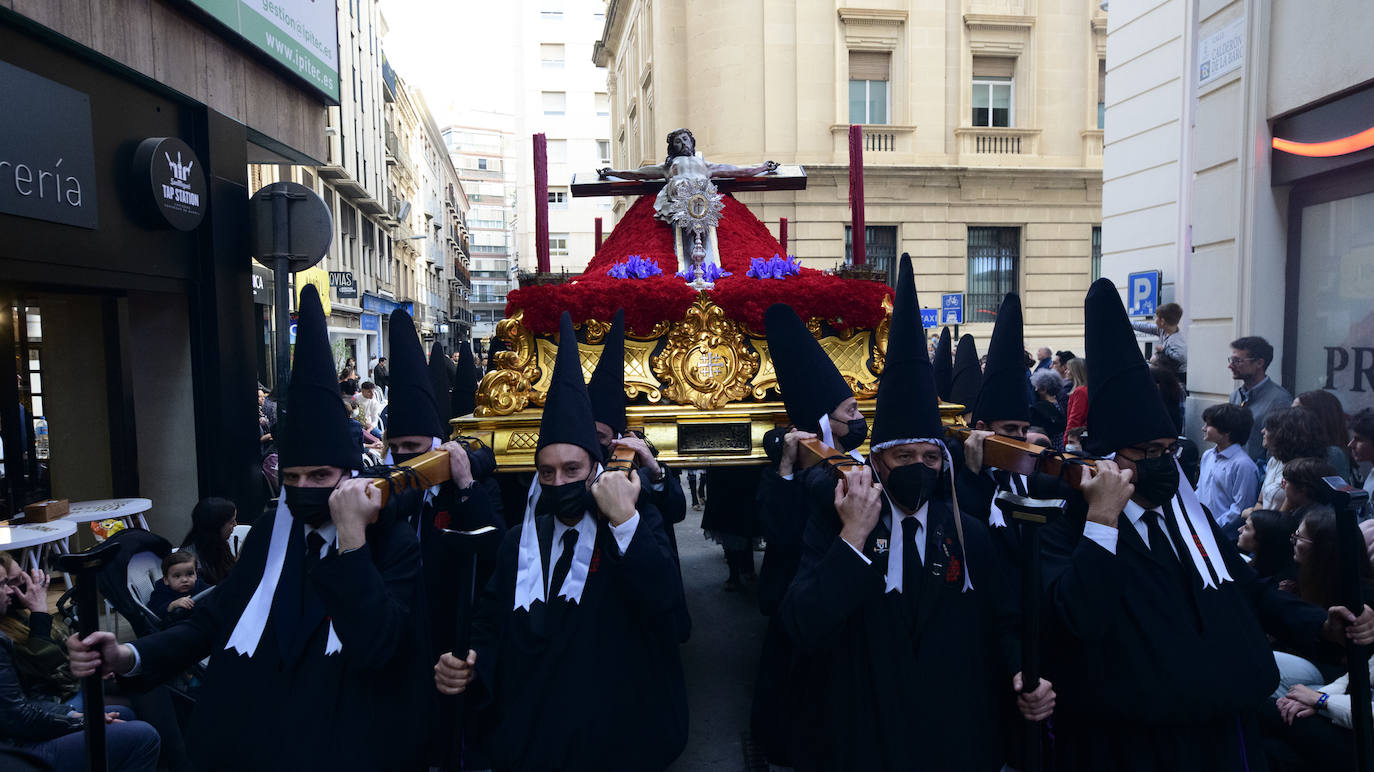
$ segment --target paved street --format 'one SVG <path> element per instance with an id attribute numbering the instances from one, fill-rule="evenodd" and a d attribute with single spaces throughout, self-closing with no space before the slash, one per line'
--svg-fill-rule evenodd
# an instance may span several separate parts
<path id="1" fill-rule="evenodd" d="M 702 512 L 689 509 L 686 520 L 676 527 L 687 601 L 693 622 L 692 638 L 682 649 L 690 709 L 690 728 L 687 749 L 672 769 L 676 772 L 732 772 L 746 769 L 743 735 L 748 729 L 749 710 L 758 655 L 766 626 L 751 589 L 739 594 L 722 591 L 727 572 L 721 548 L 703 537 L 700 525 Z M 761 562 L 762 553 L 755 553 L 756 565 Z"/>

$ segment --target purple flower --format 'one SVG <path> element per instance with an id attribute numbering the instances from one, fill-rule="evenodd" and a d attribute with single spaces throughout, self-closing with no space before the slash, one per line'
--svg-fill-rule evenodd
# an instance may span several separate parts
<path id="1" fill-rule="evenodd" d="M 700 271 L 701 280 L 712 284 L 722 278 L 731 276 L 734 274 L 722 270 L 719 265 L 712 263 L 703 266 Z M 690 283 L 696 280 L 698 272 L 695 266 L 690 266 L 674 275 Z"/>
<path id="2" fill-rule="evenodd" d="M 662 274 L 662 270 L 655 261 L 648 260 L 638 255 L 630 255 L 624 262 L 615 264 L 605 272 L 609 277 L 620 279 L 643 279 Z"/>
<path id="3" fill-rule="evenodd" d="M 800 271 L 800 263 L 791 257 L 785 258 L 775 255 L 771 258 L 766 259 L 760 258 L 751 258 L 751 268 L 745 275 L 758 279 L 774 279 L 781 280 L 791 275 L 797 275 Z"/>

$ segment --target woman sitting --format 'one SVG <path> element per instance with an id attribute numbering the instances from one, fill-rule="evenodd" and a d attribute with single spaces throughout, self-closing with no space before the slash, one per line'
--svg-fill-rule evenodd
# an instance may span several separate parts
<path id="1" fill-rule="evenodd" d="M 237 509 L 233 501 L 217 497 L 206 497 L 196 505 L 192 513 L 192 526 L 182 543 L 182 550 L 191 552 L 196 556 L 198 577 L 209 585 L 216 585 L 224 580 L 234 565 L 236 559 L 230 548 L 228 541 L 237 523 Z"/>
<path id="2" fill-rule="evenodd" d="M 1348 446 L 1350 435 L 1344 408 L 1340 401 L 1332 392 L 1324 390 L 1314 390 L 1301 393 L 1294 399 L 1293 406 L 1300 406 L 1311 410 L 1319 419 L 1320 429 L 1328 444 L 1324 458 L 1336 471 L 1338 475 L 1353 484 L 1354 480 L 1352 457 Z"/>
<path id="3" fill-rule="evenodd" d="M 1296 566 L 1293 555 L 1292 537 L 1298 522 L 1291 514 L 1274 510 L 1255 509 L 1245 517 L 1239 532 L 1237 547 L 1244 553 L 1250 555 L 1250 565 L 1262 579 L 1276 585 L 1282 582 L 1294 582 L 1296 578 Z"/>
<path id="4" fill-rule="evenodd" d="M 1320 423 L 1315 413 L 1303 407 L 1290 407 L 1272 411 L 1266 416 L 1262 430 L 1262 444 L 1269 452 L 1270 458 L 1265 469 L 1258 506 L 1267 509 L 1283 509 L 1284 493 L 1281 485 L 1283 466 L 1294 459 L 1304 457 L 1324 458 L 1326 453 L 1326 442 L 1320 428 Z"/>

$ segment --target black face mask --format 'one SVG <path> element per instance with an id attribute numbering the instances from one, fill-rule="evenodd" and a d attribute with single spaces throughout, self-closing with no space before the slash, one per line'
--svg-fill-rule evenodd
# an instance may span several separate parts
<path id="1" fill-rule="evenodd" d="M 595 504 L 584 480 L 577 480 L 560 485 L 540 484 L 541 492 L 536 507 L 536 514 L 551 514 L 563 521 L 572 521 L 578 519 L 587 511 L 595 511 Z"/>
<path id="2" fill-rule="evenodd" d="M 393 451 L 392 453 L 393 465 L 399 465 L 423 455 L 423 452 L 407 453 L 402 453 Z"/>
<path id="3" fill-rule="evenodd" d="M 916 463 L 894 468 L 889 471 L 883 487 L 893 501 L 910 512 L 914 512 L 930 499 L 937 487 L 939 471 L 931 468 L 922 463 Z"/>
<path id="4" fill-rule="evenodd" d="M 329 498 L 335 489 L 334 487 L 304 487 L 285 485 L 283 487 L 286 503 L 292 517 L 312 527 L 320 527 L 330 518 Z"/>
<path id="5" fill-rule="evenodd" d="M 846 422 L 848 433 L 843 437 L 836 438 L 840 445 L 842 450 L 847 452 L 860 446 L 867 439 L 869 427 L 866 419 L 862 417 Z"/>
<path id="6" fill-rule="evenodd" d="M 1173 457 L 1166 455 L 1156 459 L 1144 459 L 1134 462 L 1136 467 L 1135 495 L 1155 506 L 1162 506 L 1177 493 L 1180 482 L 1177 466 Z"/>

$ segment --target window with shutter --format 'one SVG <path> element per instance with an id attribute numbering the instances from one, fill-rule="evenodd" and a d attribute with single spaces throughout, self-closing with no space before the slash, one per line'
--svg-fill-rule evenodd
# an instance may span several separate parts
<path id="1" fill-rule="evenodd" d="M 891 54 L 887 52 L 851 51 L 849 55 L 849 122 L 853 124 L 888 124 L 890 120 L 890 85 Z"/>

